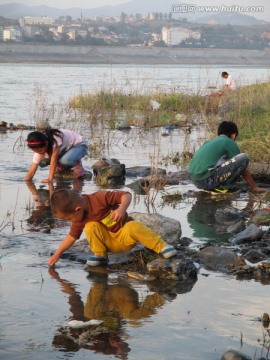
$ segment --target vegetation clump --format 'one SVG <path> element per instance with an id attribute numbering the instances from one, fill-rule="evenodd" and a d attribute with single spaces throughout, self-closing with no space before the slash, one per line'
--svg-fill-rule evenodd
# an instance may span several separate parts
<path id="1" fill-rule="evenodd" d="M 206 124 L 208 137 L 214 136 L 217 123 L 224 119 L 229 119 L 237 123 L 240 130 L 239 142 L 242 150 L 248 153 L 251 161 L 260 162 L 267 162 L 270 157 L 270 124 L 269 120 L 270 114 L 270 83 L 266 82 L 240 87 L 235 91 L 226 93 L 222 96 L 204 96 L 197 94 L 188 94 L 175 91 L 167 92 L 157 92 L 145 94 L 134 93 L 126 94 L 119 91 L 100 91 L 93 94 L 88 93 L 75 96 L 69 102 L 70 109 L 86 115 L 90 123 L 105 125 L 110 129 L 115 129 L 120 123 L 144 128 L 163 127 L 188 127 L 201 123 Z"/>

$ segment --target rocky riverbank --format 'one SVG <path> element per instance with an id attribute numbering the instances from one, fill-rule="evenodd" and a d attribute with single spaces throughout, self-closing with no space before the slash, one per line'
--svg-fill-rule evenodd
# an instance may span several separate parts
<path id="1" fill-rule="evenodd" d="M 208 49 L 194 49 L 172 48 L 153 48 L 131 47 L 112 47 L 82 46 L 48 45 L 8 44 L 2 43 L 0 46 L 0 63 L 63 63 L 68 64 L 72 63 L 77 64 L 181 64 L 216 65 L 221 64 L 225 65 L 254 66 L 268 66 L 270 62 L 270 50 L 265 50 L 261 51 L 253 50 Z"/>
<path id="2" fill-rule="evenodd" d="M 182 237 L 181 225 L 179 221 L 156 214 L 150 214 L 130 213 L 131 217 L 136 221 L 140 222 L 157 232 L 170 244 L 174 245 L 178 253 L 174 259 L 159 259 L 146 249 L 138 256 L 133 250 L 129 253 L 119 255 L 111 254 L 109 267 L 111 271 L 119 270 L 126 271 L 128 275 L 139 280 L 150 281 L 161 279 L 185 281 L 191 278 L 196 280 L 198 268 L 194 265 L 193 261 L 206 269 L 223 272 L 234 275 L 239 279 L 255 279 L 265 284 L 269 284 L 270 274 L 270 265 L 269 256 L 270 252 L 269 237 L 270 212 L 269 208 L 253 210 L 253 200 L 243 211 L 236 208 L 231 204 L 248 191 L 248 186 L 244 183 L 239 182 L 237 191 L 224 194 L 214 194 L 203 191 L 191 191 L 184 196 L 195 201 L 193 209 L 188 216 L 188 220 L 195 231 L 202 226 L 201 216 L 207 214 L 211 215 L 212 224 L 204 224 L 204 231 L 210 232 L 214 229 L 214 240 L 200 244 L 199 248 L 194 245 L 192 239 Z M 106 180 L 114 178 L 120 181 L 123 176 L 137 176 L 141 179 L 129 185 L 136 193 L 142 194 L 146 187 L 156 187 L 159 179 L 158 189 L 171 183 L 169 179 L 177 180 L 178 185 L 182 182 L 190 182 L 187 173 L 181 172 L 176 173 L 170 178 L 166 177 L 166 171 L 161 169 L 156 170 L 146 167 L 140 167 L 130 168 L 121 173 L 122 167 L 113 159 L 115 163 L 105 164 L 100 161 L 92 165 L 96 182 L 99 176 L 105 176 Z M 89 252 L 89 244 L 85 241 L 79 241 L 71 249 L 62 256 L 85 262 Z M 177 196 L 172 195 L 167 201 L 182 201 L 182 195 L 178 200 Z M 106 169 L 110 172 L 99 172 Z"/>

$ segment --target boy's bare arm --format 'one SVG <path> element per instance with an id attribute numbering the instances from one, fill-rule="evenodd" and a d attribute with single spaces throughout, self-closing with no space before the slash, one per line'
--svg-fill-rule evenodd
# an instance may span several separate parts
<path id="1" fill-rule="evenodd" d="M 242 175 L 244 179 L 250 187 L 251 187 L 254 192 L 258 193 L 262 192 L 266 192 L 267 190 L 268 189 L 258 187 L 255 183 L 252 177 L 252 176 L 248 170 L 246 169 Z"/>
<path id="2" fill-rule="evenodd" d="M 130 193 L 126 193 L 121 197 L 121 201 L 119 207 L 113 212 L 111 216 L 114 221 L 119 221 L 123 219 L 128 208 L 131 202 L 132 198 L 131 194 Z"/>
<path id="3" fill-rule="evenodd" d="M 55 252 L 50 258 L 48 262 L 49 267 L 50 266 L 54 266 L 55 264 L 59 259 L 62 253 L 66 250 L 71 246 L 72 246 L 76 239 L 69 235 L 67 235 L 61 243 Z"/>

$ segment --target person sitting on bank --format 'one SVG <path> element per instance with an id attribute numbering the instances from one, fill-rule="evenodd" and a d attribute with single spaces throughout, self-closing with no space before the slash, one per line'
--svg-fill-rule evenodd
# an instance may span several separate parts
<path id="1" fill-rule="evenodd" d="M 248 156 L 244 153 L 240 153 L 240 149 L 236 143 L 236 139 L 238 135 L 238 129 L 236 124 L 231 121 L 222 121 L 218 127 L 217 136 L 213 139 L 205 142 L 195 153 L 189 164 L 189 173 L 190 177 L 197 188 L 211 191 L 226 192 L 234 186 L 241 176 L 242 176 L 253 191 L 257 193 L 266 191 L 266 189 L 261 188 L 256 185 L 250 173 L 247 169 L 249 162 Z"/>
<path id="2" fill-rule="evenodd" d="M 84 174 L 84 169 L 80 160 L 86 155 L 88 149 L 87 144 L 83 137 L 77 133 L 66 129 L 47 129 L 44 133 L 39 131 L 34 131 L 28 134 L 27 139 L 27 146 L 35 152 L 32 163 L 25 177 L 26 182 L 32 180 L 36 172 L 38 167 L 43 159 L 47 159 L 50 164 L 49 174 L 47 179 L 42 180 L 43 183 L 48 183 L 53 181 L 54 175 L 56 170 L 61 171 L 61 170 L 72 169 L 75 178 L 81 178 Z"/>
<path id="3" fill-rule="evenodd" d="M 221 77 L 226 80 L 226 82 L 222 87 L 222 92 L 230 90 L 233 91 L 237 89 L 236 81 L 233 79 L 231 75 L 224 71 L 223 73 L 222 71 Z"/>
<path id="4" fill-rule="evenodd" d="M 168 244 L 156 233 L 147 227 L 140 223 L 132 220 L 128 215 L 126 211 L 131 202 L 132 197 L 130 193 L 125 191 L 98 191 L 89 195 L 82 195 L 72 190 L 61 189 L 54 192 L 51 197 L 51 205 L 54 216 L 72 222 L 69 233 L 63 240 L 55 252 L 50 258 L 48 262 L 49 266 L 54 266 L 59 259 L 62 253 L 66 250 L 79 238 L 84 230 L 88 242 L 93 254 L 87 260 L 87 265 L 94 266 L 106 265 L 108 262 L 108 252 L 125 252 L 130 250 L 138 243 L 142 243 L 143 245 L 166 258 L 174 256 L 177 252 L 174 247 Z"/>

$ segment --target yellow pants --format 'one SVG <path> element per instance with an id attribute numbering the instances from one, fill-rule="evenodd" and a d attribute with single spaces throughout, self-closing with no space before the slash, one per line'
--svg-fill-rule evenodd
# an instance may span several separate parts
<path id="1" fill-rule="evenodd" d="M 142 224 L 135 221 L 128 221 L 118 232 L 114 233 L 109 231 L 101 224 L 97 222 L 88 222 L 85 226 L 84 230 L 91 249 L 95 256 L 106 257 L 108 252 L 125 252 L 130 250 L 138 243 L 142 243 L 146 247 L 158 253 L 162 251 L 166 243 L 161 237 L 161 236 Z"/>
<path id="2" fill-rule="evenodd" d="M 115 285 L 110 285 L 101 283 L 97 284 L 94 283 L 90 289 L 84 309 L 84 314 L 87 319 L 100 319 L 106 316 L 112 311 L 116 312 L 120 317 L 128 320 L 132 324 L 137 325 L 139 324 L 138 320 L 147 318 L 157 313 L 157 309 L 164 305 L 164 299 L 157 293 L 148 295 L 144 298 L 139 297 L 137 291 L 126 285 L 117 284 Z"/>

